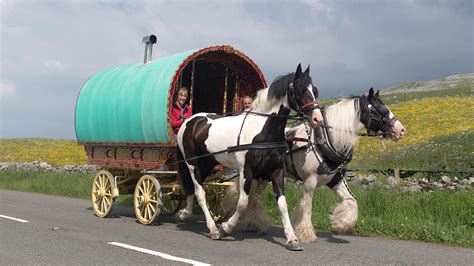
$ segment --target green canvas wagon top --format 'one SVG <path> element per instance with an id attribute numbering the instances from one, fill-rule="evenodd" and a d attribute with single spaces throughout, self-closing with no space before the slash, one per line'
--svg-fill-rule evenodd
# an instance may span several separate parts
<path id="1" fill-rule="evenodd" d="M 119 66 L 103 70 L 93 75 L 83 86 L 77 98 L 75 114 L 75 126 L 77 139 L 80 144 L 122 144 L 133 145 L 137 144 L 174 146 L 170 115 L 176 89 L 182 86 L 190 88 L 190 102 L 194 113 L 203 111 L 224 114 L 235 111 L 238 105 L 239 97 L 246 95 L 254 96 L 257 90 L 266 87 L 266 82 L 262 73 L 256 64 L 246 55 L 230 46 L 220 45 L 197 49 L 163 57 L 145 63 L 137 63 Z"/>

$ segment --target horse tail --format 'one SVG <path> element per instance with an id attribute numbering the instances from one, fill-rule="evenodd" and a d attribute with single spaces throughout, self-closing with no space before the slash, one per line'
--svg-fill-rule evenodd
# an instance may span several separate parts
<path id="1" fill-rule="evenodd" d="M 188 196 L 194 194 L 194 184 L 191 177 L 188 166 L 184 160 L 184 157 L 182 152 L 178 145 L 177 148 L 177 159 L 179 163 L 178 164 L 178 178 L 180 179 L 182 187 L 186 196 Z"/>
<path id="2" fill-rule="evenodd" d="M 333 188 L 333 191 L 340 195 L 343 201 L 338 204 L 335 208 L 332 215 L 330 216 L 331 224 L 331 231 L 336 234 L 344 233 L 349 231 L 356 225 L 358 218 L 358 207 L 356 199 L 350 191 L 344 179 L 336 188 Z"/>

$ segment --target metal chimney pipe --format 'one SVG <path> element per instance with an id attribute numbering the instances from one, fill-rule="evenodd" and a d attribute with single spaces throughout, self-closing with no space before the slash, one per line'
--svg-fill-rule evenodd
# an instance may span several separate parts
<path id="1" fill-rule="evenodd" d="M 152 47 L 157 41 L 157 37 L 154 35 L 149 35 L 151 36 L 147 36 L 143 37 L 142 42 L 145 43 L 145 49 L 144 60 L 144 64 L 152 60 Z"/>

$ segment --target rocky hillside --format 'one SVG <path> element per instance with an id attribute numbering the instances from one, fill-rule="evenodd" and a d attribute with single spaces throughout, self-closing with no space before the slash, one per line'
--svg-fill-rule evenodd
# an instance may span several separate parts
<path id="1" fill-rule="evenodd" d="M 391 94 L 413 92 L 422 92 L 443 90 L 454 89 L 467 89 L 474 93 L 474 73 L 467 73 L 465 74 L 460 74 L 449 76 L 445 78 L 436 80 L 423 81 L 409 82 L 396 85 L 382 91 L 382 94 L 386 95 Z"/>

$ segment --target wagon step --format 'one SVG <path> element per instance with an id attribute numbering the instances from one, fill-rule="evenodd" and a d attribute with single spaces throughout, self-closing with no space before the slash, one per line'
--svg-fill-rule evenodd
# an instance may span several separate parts
<path id="1" fill-rule="evenodd" d="M 143 170 L 141 171 L 140 172 L 140 173 L 145 174 L 155 174 L 164 175 L 175 176 L 177 175 L 177 171 L 172 171 L 156 170 Z"/>

